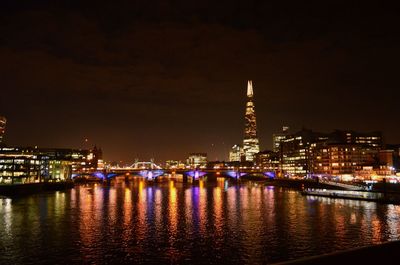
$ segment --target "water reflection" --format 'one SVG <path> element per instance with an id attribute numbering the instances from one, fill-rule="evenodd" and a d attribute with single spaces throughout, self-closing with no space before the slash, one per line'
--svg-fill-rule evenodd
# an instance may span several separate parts
<path id="1" fill-rule="evenodd" d="M 172 241 L 176 239 L 176 238 L 178 223 L 177 201 L 177 190 L 174 186 L 174 182 L 170 180 L 169 185 L 169 201 L 168 205 L 169 213 L 170 236 L 170 241 Z"/>
<path id="2" fill-rule="evenodd" d="M 379 243 L 400 238 L 400 206 L 378 204 L 367 202 L 302 196 L 296 191 L 250 183 L 246 184 L 229 183 L 226 179 L 218 178 L 215 183 L 201 181 L 191 184 L 169 181 L 151 184 L 138 179 L 130 183 L 116 182 L 110 186 L 94 185 L 83 185 L 66 192 L 47 193 L 18 199 L 0 198 L 0 248 L 8 254 L 0 256 L 0 264 L 7 264 L 14 260 L 35 263 L 50 259 L 51 263 L 149 263 L 192 263 L 196 264 L 223 263 L 237 264 L 246 263 L 263 263 L 271 261 L 279 261 L 359 246 Z"/>
<path id="3" fill-rule="evenodd" d="M 214 224 L 217 238 L 218 238 L 222 235 L 223 221 L 223 206 L 222 191 L 220 187 L 216 187 L 214 190 L 213 198 L 214 204 Z"/>
<path id="4" fill-rule="evenodd" d="M 133 234 L 133 230 L 131 226 L 132 222 L 133 222 L 132 218 L 133 214 L 132 213 L 133 209 L 132 200 L 132 194 L 131 190 L 127 187 L 125 187 L 123 207 L 123 219 L 124 217 L 123 224 L 123 228 L 124 226 L 123 233 L 123 237 L 122 237 L 124 242 L 129 242 L 129 241 Z"/>
<path id="5" fill-rule="evenodd" d="M 207 219 L 207 191 L 204 187 L 204 181 L 200 179 L 199 184 L 199 189 L 195 188 L 196 191 L 194 199 L 198 202 L 198 206 L 197 208 L 199 219 L 200 229 L 200 233 L 203 235 L 207 233 L 206 229 Z"/>
<path id="6" fill-rule="evenodd" d="M 5 235 L 9 236 L 13 236 L 11 234 L 11 224 L 12 220 L 11 218 L 12 214 L 11 209 L 12 211 L 12 199 L 8 198 L 4 198 L 6 199 L 0 199 L 1 204 L 0 205 L 0 212 L 3 218 L 2 219 L 2 226 L 0 227 L 3 227 Z"/>
<path id="7" fill-rule="evenodd" d="M 160 189 L 156 189 L 155 194 L 155 207 L 154 211 L 155 215 L 155 220 L 156 230 L 159 234 L 160 231 L 162 231 L 162 202 L 163 198 L 162 196 L 162 192 Z"/>

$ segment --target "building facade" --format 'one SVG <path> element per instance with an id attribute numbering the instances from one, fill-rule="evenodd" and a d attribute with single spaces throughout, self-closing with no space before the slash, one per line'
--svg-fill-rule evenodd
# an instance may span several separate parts
<path id="1" fill-rule="evenodd" d="M 312 130 L 303 129 L 295 134 L 288 134 L 281 142 L 280 146 L 281 168 L 283 172 L 286 176 L 292 176 L 303 177 L 307 176 L 310 172 L 311 166 L 311 159 L 310 148 L 311 144 L 321 140 L 321 138 L 324 139 L 324 137 L 318 133 L 313 132 Z"/>
<path id="2" fill-rule="evenodd" d="M 165 168 L 168 169 L 183 169 L 185 168 L 185 164 L 182 161 L 178 160 L 168 160 L 166 161 L 165 162 Z"/>
<path id="3" fill-rule="evenodd" d="M 72 172 L 71 162 L 69 161 L 59 159 L 46 155 L 17 148 L 0 148 L 0 184 L 23 184 L 47 182 L 62 182 L 70 180 Z"/>
<path id="4" fill-rule="evenodd" d="M 33 150 L 33 151 L 38 153 L 42 155 L 46 155 L 51 157 L 55 159 L 69 161 L 71 162 L 72 170 L 73 173 L 82 173 L 93 172 L 97 170 L 101 170 L 104 169 L 104 163 L 102 157 L 102 150 L 96 146 L 92 149 L 78 149 L 56 148 L 37 148 Z"/>
<path id="5" fill-rule="evenodd" d="M 377 164 L 377 159 L 378 150 L 363 145 L 342 143 L 343 144 L 334 144 L 320 143 L 322 144 L 313 145 L 312 150 L 312 160 L 313 166 L 312 173 L 333 176 L 351 175 L 366 166 L 373 166 Z"/>
<path id="6" fill-rule="evenodd" d="M 238 145 L 234 145 L 229 153 L 229 161 L 232 162 L 241 162 L 244 155 L 242 147 Z"/>
<path id="7" fill-rule="evenodd" d="M 269 151 L 271 150 L 266 150 L 256 154 L 255 158 L 256 166 L 269 171 L 277 172 L 279 171 L 280 161 L 279 152 Z"/>
<path id="8" fill-rule="evenodd" d="M 187 165 L 190 167 L 194 168 L 201 167 L 205 167 L 207 164 L 207 153 L 191 153 L 188 158 L 187 161 Z"/>
<path id="9" fill-rule="evenodd" d="M 280 153 L 282 170 L 288 176 L 293 176 L 304 177 L 314 175 L 346 175 L 353 174 L 358 170 L 365 166 L 379 166 L 378 157 L 379 150 L 383 148 L 383 141 L 381 132 L 362 133 L 351 131 L 345 131 L 337 130 L 330 133 L 325 133 L 315 132 L 311 130 L 304 129 L 294 134 L 288 134 L 281 142 Z"/>
<path id="10" fill-rule="evenodd" d="M 255 154 L 259 153 L 259 141 L 257 135 L 256 115 L 255 111 L 254 98 L 253 85 L 250 79 L 247 86 L 247 99 L 245 117 L 245 127 L 244 132 L 243 149 L 245 161 L 253 162 L 255 158 Z"/>
<path id="11" fill-rule="evenodd" d="M 21 155 L 41 158 L 51 161 L 64 161 L 68 162 L 71 167 L 71 173 L 77 174 L 82 173 L 88 173 L 93 172 L 97 170 L 102 170 L 104 165 L 102 158 L 102 150 L 96 147 L 90 150 L 82 149 L 51 148 L 25 147 L 2 147 L 0 150 L 0 156 L 4 157 Z M 54 163 L 55 168 L 60 163 Z M 53 162 L 49 162 L 50 164 Z"/>
<path id="12" fill-rule="evenodd" d="M 280 151 L 281 143 L 286 137 L 287 136 L 289 131 L 289 127 L 285 126 L 282 127 L 282 132 L 278 133 L 274 133 L 273 136 L 272 143 L 273 141 L 273 150 L 274 152 L 278 152 Z"/>

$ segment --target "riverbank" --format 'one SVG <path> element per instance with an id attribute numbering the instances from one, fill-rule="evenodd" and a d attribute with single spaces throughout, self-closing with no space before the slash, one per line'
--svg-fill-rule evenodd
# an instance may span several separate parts
<path id="1" fill-rule="evenodd" d="M 74 182 L 48 182 L 44 183 L 36 183 L 22 184 L 4 185 L 0 185 L 0 195 L 5 196 L 13 197 L 14 196 L 22 196 L 37 193 L 49 191 L 63 190 L 71 188 L 74 186 Z"/>

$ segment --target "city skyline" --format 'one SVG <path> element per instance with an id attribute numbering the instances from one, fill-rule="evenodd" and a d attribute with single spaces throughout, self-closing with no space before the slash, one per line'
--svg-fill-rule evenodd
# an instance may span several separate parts
<path id="1" fill-rule="evenodd" d="M 241 142 L 243 129 L 242 115 L 245 102 L 243 90 L 246 80 L 253 80 L 257 90 L 257 109 L 259 136 L 262 150 L 272 148 L 272 134 L 281 131 L 282 126 L 289 126 L 294 133 L 304 127 L 320 131 L 330 131 L 334 129 L 351 129 L 357 131 L 382 131 L 390 144 L 400 142 L 399 129 L 394 121 L 397 98 L 399 93 L 396 66 L 399 56 L 395 23 L 397 14 L 388 7 L 378 5 L 346 6 L 335 4 L 328 6 L 296 4 L 284 8 L 283 4 L 254 4 L 243 8 L 237 3 L 225 8 L 224 4 L 208 2 L 209 9 L 189 3 L 170 8 L 161 5 L 154 7 L 127 2 L 115 6 L 83 4 L 71 5 L 61 1 L 57 4 L 47 1 L 26 5 L 3 1 L 0 13 L 2 19 L 0 52 L 3 63 L 0 67 L 2 92 L 0 99 L 0 114 L 7 118 L 6 142 L 10 145 L 83 148 L 101 145 L 107 160 L 131 160 L 138 156 L 144 159 L 153 157 L 159 160 L 185 158 L 190 152 L 207 152 L 212 159 L 227 159 L 228 152 L 233 145 Z"/>
<path id="2" fill-rule="evenodd" d="M 396 120 L 400 94 L 398 72 L 400 33 L 398 7 L 389 2 L 220 0 L 185 1 L 181 0 L 129 0 L 107 1 L 43 0 L 27 1 L 1 0 L 0 5 L 0 248 L 0 264 L 272 264 L 346 264 L 354 260 L 361 264 L 396 263 L 400 240 L 400 125 Z"/>

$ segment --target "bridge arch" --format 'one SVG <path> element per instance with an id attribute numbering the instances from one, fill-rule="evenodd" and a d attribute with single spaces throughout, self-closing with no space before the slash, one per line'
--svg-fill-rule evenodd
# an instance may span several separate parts
<path id="1" fill-rule="evenodd" d="M 134 163 L 128 168 L 137 169 L 162 169 L 161 166 L 160 166 L 156 164 L 152 161 L 149 162 L 145 161 L 138 161 Z"/>

